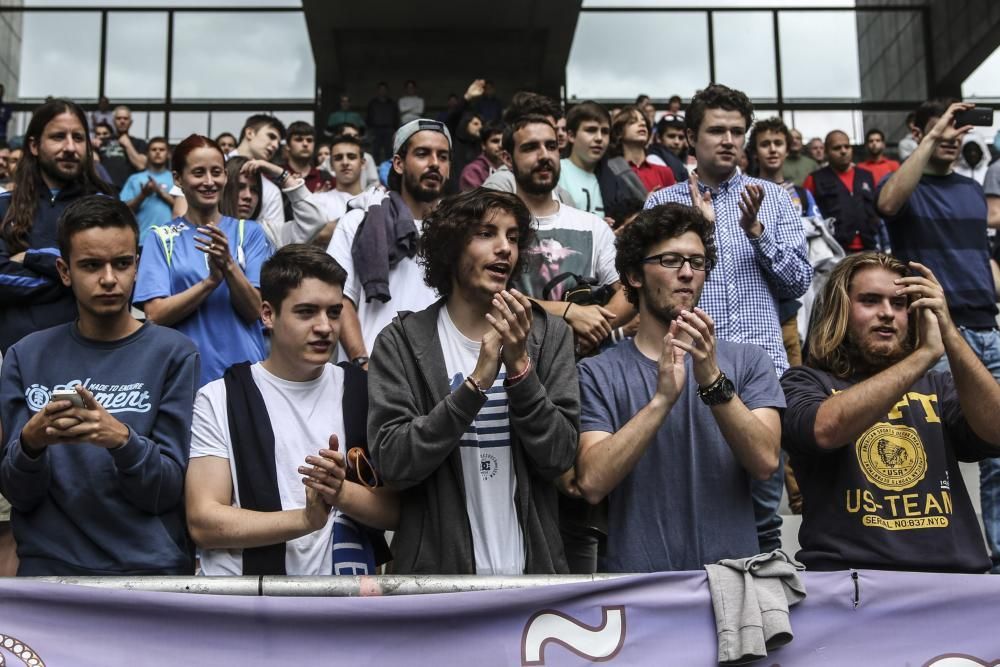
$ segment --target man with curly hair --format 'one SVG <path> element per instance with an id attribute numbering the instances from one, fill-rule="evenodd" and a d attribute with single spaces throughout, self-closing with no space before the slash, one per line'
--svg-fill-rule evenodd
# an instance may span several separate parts
<path id="1" fill-rule="evenodd" d="M 806 292 L 814 273 L 808 259 L 803 226 L 785 190 L 780 185 L 745 175 L 738 166 L 753 119 L 753 106 L 745 93 L 716 83 L 695 94 L 685 116 L 688 140 L 696 156 L 697 166 L 688 184 L 680 184 L 654 192 L 646 202 L 646 208 L 671 201 L 697 206 L 714 226 L 719 255 L 718 265 L 705 283 L 702 307 L 715 320 L 717 337 L 724 340 L 758 344 L 768 352 L 779 378 L 788 367 L 777 304 L 779 298 L 798 298 Z M 778 512 L 784 483 L 780 475 L 754 485 L 761 552 L 780 547 L 781 518 Z"/>
<path id="2" fill-rule="evenodd" d="M 945 289 L 929 267 L 875 252 L 850 255 L 835 268 L 826 283 L 811 328 L 807 364 L 791 369 L 781 380 L 788 406 L 783 416 L 783 446 L 790 454 L 804 499 L 798 558 L 812 570 L 883 569 L 983 573 L 992 565 L 957 461 L 977 461 L 1000 455 L 1000 386 L 965 340 L 945 299 Z M 949 357 L 951 373 L 934 368 L 944 353 Z"/>
<path id="3" fill-rule="evenodd" d="M 712 225 L 696 208 L 673 203 L 644 210 L 618 237 L 616 263 L 628 297 L 640 310 L 638 334 L 596 357 L 585 359 L 580 365 L 581 431 L 573 488 L 594 505 L 610 495 L 607 556 L 603 572 L 641 572 L 696 569 L 720 559 L 748 557 L 759 552 L 749 480 L 769 478 L 779 466 L 780 413 L 785 404 L 771 361 L 760 346 L 717 339 L 714 320 L 696 304 L 717 258 Z"/>
<path id="4" fill-rule="evenodd" d="M 397 574 L 547 574 L 568 572 L 558 525 L 556 480 L 574 465 L 578 435 L 579 404 L 570 327 L 510 287 L 531 240 L 531 213 L 515 195 L 481 188 L 442 200 L 423 222 L 419 258 L 427 285 L 443 296 L 438 302 L 419 312 L 402 312 L 379 334 L 370 366 L 369 440 L 376 465 L 387 487 L 400 490 L 401 517 L 392 544 Z"/>

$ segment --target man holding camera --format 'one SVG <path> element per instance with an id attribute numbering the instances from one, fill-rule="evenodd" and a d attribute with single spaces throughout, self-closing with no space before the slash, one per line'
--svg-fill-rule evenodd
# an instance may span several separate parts
<path id="1" fill-rule="evenodd" d="M 953 165 L 959 156 L 963 136 L 974 128 L 958 115 L 973 109 L 973 104 L 931 99 L 916 110 L 912 129 L 919 146 L 881 186 L 877 195 L 877 207 L 887 224 L 894 255 L 903 262 L 917 262 L 931 269 L 943 288 L 951 317 L 968 344 L 995 378 L 1000 382 L 1000 339 L 987 233 L 988 208 L 982 187 L 974 180 L 954 172 Z M 982 513 L 995 573 L 1000 572 L 1000 463 L 989 457 L 980 462 Z M 947 370 L 948 362 L 946 355 L 938 365 L 937 370 Z M 991 123 L 989 115 L 983 122 Z"/>
<path id="2" fill-rule="evenodd" d="M 621 338 L 624 332 L 616 328 L 629 321 L 634 313 L 621 290 L 621 285 L 615 266 L 614 234 L 606 224 L 595 215 L 561 204 L 552 194 L 559 182 L 560 166 L 555 128 L 545 116 L 528 114 L 504 130 L 503 147 L 511 157 L 517 195 L 526 205 L 537 223 L 536 241 L 527 252 L 525 273 L 516 279 L 520 290 L 535 300 L 551 315 L 563 318 L 573 329 L 578 353 L 587 353 L 595 349 L 610 336 Z M 577 277 L 595 279 L 589 290 L 592 296 L 575 301 L 564 300 L 566 290 L 588 286 L 579 284 Z M 572 274 L 559 281 L 554 280 L 563 274 Z"/>

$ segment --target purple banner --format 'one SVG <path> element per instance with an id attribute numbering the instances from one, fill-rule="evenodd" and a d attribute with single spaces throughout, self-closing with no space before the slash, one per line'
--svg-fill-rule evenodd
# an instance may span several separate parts
<path id="1" fill-rule="evenodd" d="M 0 665 L 40 667 L 138 665 L 145 667 L 219 665 L 422 665 L 447 666 L 620 664 L 697 666 L 717 664 L 717 646 L 714 619 L 705 572 L 643 575 L 604 581 L 526 589 L 428 595 L 353 598 L 257 597 L 132 591 L 0 579 Z M 803 574 L 809 597 L 790 611 L 794 641 L 768 655 L 757 665 L 963 667 L 990 666 L 1000 659 L 1000 631 L 992 626 L 1000 616 L 1000 577 L 860 571 L 856 582 L 849 572 Z"/>

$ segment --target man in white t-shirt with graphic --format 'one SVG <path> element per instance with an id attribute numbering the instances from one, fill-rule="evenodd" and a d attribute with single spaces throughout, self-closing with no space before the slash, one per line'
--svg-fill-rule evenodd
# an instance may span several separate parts
<path id="1" fill-rule="evenodd" d="M 344 270 L 319 247 L 293 244 L 280 248 L 261 270 L 262 320 L 270 331 L 271 353 L 263 362 L 231 366 L 224 377 L 201 388 L 195 400 L 191 455 L 186 482 L 186 508 L 189 531 L 199 547 L 203 575 L 287 575 L 372 574 L 384 542 L 379 531 L 397 526 L 399 510 L 397 495 L 377 486 L 366 452 L 367 377 L 357 368 L 329 364 L 339 334 Z"/>
<path id="2" fill-rule="evenodd" d="M 342 217 L 333 234 L 328 251 L 347 272 L 343 317 L 340 341 L 343 357 L 365 369 L 377 336 L 399 311 L 423 309 L 436 300 L 437 294 L 423 282 L 423 274 L 415 258 L 422 220 L 434 209 L 441 197 L 450 173 L 452 142 L 447 126 L 439 121 L 419 119 L 401 126 L 394 136 L 392 168 L 389 177 L 389 191 L 377 185 L 350 201 L 352 208 Z"/>
<path id="3" fill-rule="evenodd" d="M 400 490 L 401 519 L 393 540 L 394 570 L 401 574 L 550 574 L 567 572 L 558 526 L 557 492 L 553 481 L 572 467 L 577 442 L 578 396 L 570 328 L 509 286 L 532 239 L 532 218 L 526 206 L 513 194 L 479 189 L 444 199 L 423 223 L 420 256 L 424 280 L 444 298 L 419 312 L 400 313 L 379 335 L 371 362 L 369 433 L 375 463 L 387 487 Z"/>
<path id="4" fill-rule="evenodd" d="M 504 148 L 511 157 L 518 195 L 525 203 L 537 221 L 536 240 L 526 252 L 526 270 L 516 281 L 518 288 L 536 300 L 549 314 L 564 319 L 574 331 L 577 353 L 586 354 L 596 349 L 608 339 L 621 340 L 626 334 L 623 325 L 634 318 L 635 311 L 625 297 L 615 264 L 614 234 L 605 222 L 593 214 L 562 204 L 553 198 L 552 191 L 561 180 L 556 129 L 544 116 L 525 115 L 506 129 L 504 136 Z M 595 531 L 604 529 L 600 515 L 582 501 L 560 497 L 560 523 L 570 572 L 582 574 L 592 573 L 596 570 L 598 545 Z M 545 288 L 555 279 L 567 273 L 596 280 L 596 287 L 611 296 L 605 305 L 575 303 L 563 300 L 564 290 L 575 286 L 575 277 L 557 284 L 545 294 Z"/>
<path id="5" fill-rule="evenodd" d="M 615 265 L 614 234 L 605 222 L 594 215 L 566 205 L 553 198 L 552 192 L 560 181 L 560 165 L 555 127 L 544 116 L 526 115 L 507 128 L 504 134 L 504 148 L 511 157 L 518 196 L 525 202 L 537 222 L 536 241 L 527 251 L 526 272 L 514 279 L 518 288 L 541 305 L 549 314 L 563 318 L 574 331 L 578 352 L 587 353 L 596 349 L 619 327 L 630 320 L 636 314 L 624 295 Z M 545 296 L 546 285 L 564 273 L 595 279 L 597 287 L 605 289 L 610 298 L 605 305 L 584 305 L 561 300 L 566 290 L 577 286 L 575 279 L 570 278 L 553 285 Z"/>

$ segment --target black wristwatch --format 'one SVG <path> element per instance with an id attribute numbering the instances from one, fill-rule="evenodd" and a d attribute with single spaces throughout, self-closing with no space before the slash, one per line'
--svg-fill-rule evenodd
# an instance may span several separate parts
<path id="1" fill-rule="evenodd" d="M 359 356 L 352 359 L 351 363 L 360 368 L 366 365 L 369 361 L 369 357 L 365 356 Z"/>
<path id="2" fill-rule="evenodd" d="M 709 406 L 719 405 L 730 401 L 735 395 L 735 388 L 733 384 L 722 371 L 716 380 L 706 387 L 698 389 L 698 393 L 703 402 Z"/>

